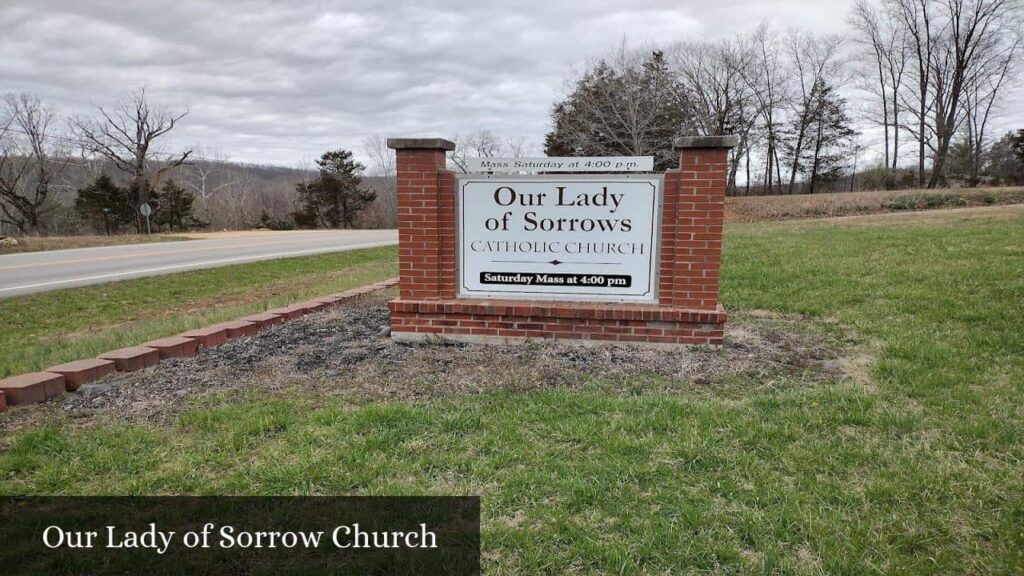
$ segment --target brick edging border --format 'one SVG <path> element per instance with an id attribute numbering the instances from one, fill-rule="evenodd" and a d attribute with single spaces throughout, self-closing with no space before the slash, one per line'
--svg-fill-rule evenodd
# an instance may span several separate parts
<path id="1" fill-rule="evenodd" d="M 50 367 L 42 371 L 18 375 L 0 379 L 0 414 L 8 407 L 41 402 L 78 389 L 82 385 L 95 381 L 116 371 L 125 372 L 147 368 L 169 358 L 193 356 L 202 348 L 220 345 L 228 340 L 251 335 L 264 328 L 336 305 L 352 298 L 398 285 L 399 278 L 394 277 L 368 285 L 247 316 L 234 321 L 227 321 L 148 342 L 143 344 L 102 353 L 95 358 L 79 360 Z"/>

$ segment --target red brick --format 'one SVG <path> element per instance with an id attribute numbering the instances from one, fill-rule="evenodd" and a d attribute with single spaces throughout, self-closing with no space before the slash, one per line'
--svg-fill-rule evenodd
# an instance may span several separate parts
<path id="1" fill-rule="evenodd" d="M 202 347 L 212 347 L 217 346 L 225 342 L 228 337 L 227 330 L 224 326 L 215 325 L 209 327 L 192 330 L 177 335 L 183 338 L 189 338 L 197 340 Z"/>
<path id="2" fill-rule="evenodd" d="M 230 321 L 217 324 L 211 327 L 223 328 L 228 339 L 232 339 L 252 335 L 256 333 L 259 327 L 256 323 L 245 321 Z"/>
<path id="3" fill-rule="evenodd" d="M 292 320 L 309 312 L 301 307 L 291 306 L 287 307 L 283 307 L 272 309 L 267 311 L 268 314 L 274 314 L 281 317 L 285 321 Z"/>
<path id="4" fill-rule="evenodd" d="M 285 319 L 280 315 L 269 313 L 257 313 L 239 319 L 239 321 L 252 323 L 256 325 L 258 330 L 273 325 L 282 323 Z"/>
<path id="5" fill-rule="evenodd" d="M 159 352 L 160 359 L 194 356 L 197 353 L 200 342 L 196 339 L 177 336 L 150 341 L 143 344 L 144 347 L 155 349 Z"/>
<path id="6" fill-rule="evenodd" d="M 98 358 L 110 360 L 114 361 L 117 371 L 134 371 L 153 366 L 159 362 L 160 358 L 159 351 L 152 348 L 140 346 L 119 349 L 98 355 Z"/>
<path id="7" fill-rule="evenodd" d="M 318 312 L 334 303 L 332 302 L 326 302 L 319 300 L 309 300 L 297 304 L 292 307 L 294 307 L 306 310 L 306 313 Z"/>
<path id="8" fill-rule="evenodd" d="M 45 394 L 47 399 L 58 397 L 66 391 L 66 387 L 64 383 L 63 375 L 55 374 L 52 376 L 60 376 L 60 378 L 50 378 L 45 383 Z M 50 374 L 52 373 L 44 372 L 44 374 Z"/>
<path id="9" fill-rule="evenodd" d="M 6 397 L 5 393 L 1 390 L 0 391 L 0 413 L 3 413 L 6 409 L 7 408 L 6 401 Z"/>
<path id="10" fill-rule="evenodd" d="M 337 303 L 348 299 L 348 297 L 340 294 L 336 294 L 328 296 L 311 300 L 310 302 L 318 302 L 323 304 L 327 307 L 332 306 Z"/>
<path id="11" fill-rule="evenodd" d="M 75 361 L 48 368 L 46 372 L 61 374 L 64 378 L 65 389 L 70 392 L 79 389 L 82 385 L 90 383 L 115 372 L 115 361 L 98 358 Z"/>
<path id="12" fill-rule="evenodd" d="M 0 390 L 5 394 L 5 403 L 12 406 L 36 403 L 58 396 L 65 391 L 64 379 L 63 375 L 46 372 L 36 372 L 6 378 L 0 381 Z"/>

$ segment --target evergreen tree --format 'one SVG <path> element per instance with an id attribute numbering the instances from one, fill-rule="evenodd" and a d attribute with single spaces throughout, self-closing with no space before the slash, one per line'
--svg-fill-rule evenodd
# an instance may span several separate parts
<path id="1" fill-rule="evenodd" d="M 362 180 L 360 174 L 364 168 L 362 164 L 354 160 L 351 151 L 345 150 L 326 151 L 317 161 L 319 173 L 316 179 L 295 185 L 298 193 L 297 208 L 292 216 L 299 227 L 310 228 L 320 227 L 333 228 L 350 228 L 354 226 L 359 213 L 376 199 L 376 192 L 360 187 Z"/>
<path id="2" fill-rule="evenodd" d="M 965 184 L 972 187 L 977 186 L 978 180 L 972 173 L 974 162 L 974 146 L 966 137 L 955 141 L 951 144 L 947 155 L 945 167 L 947 178 L 957 182 Z M 983 159 L 987 154 L 982 152 Z"/>
<path id="3" fill-rule="evenodd" d="M 1005 136 L 1011 143 L 1011 147 L 1016 157 L 1020 162 L 1024 163 L 1024 129 L 1019 129 L 1014 133 L 1009 133 Z"/>
<path id="4" fill-rule="evenodd" d="M 636 61 L 623 57 L 617 62 L 601 61 L 578 80 L 565 100 L 555 105 L 552 112 L 553 130 L 545 137 L 545 153 L 550 156 L 654 155 L 656 170 L 664 170 L 674 165 L 678 157 L 673 148 L 673 139 L 684 124 L 684 108 L 680 100 L 681 88 L 670 72 L 663 52 L 655 51 L 644 59 Z"/>
<path id="5" fill-rule="evenodd" d="M 78 195 L 75 201 L 75 208 L 82 218 L 92 223 L 97 229 L 101 226 L 107 235 L 117 231 L 123 226 L 134 221 L 134 211 L 131 205 L 128 192 L 122 187 L 118 186 L 106 174 L 102 174 L 86 187 L 78 190 Z"/>
<path id="6" fill-rule="evenodd" d="M 209 225 L 194 216 L 193 209 L 195 198 L 193 193 L 178 185 L 172 179 L 168 179 L 155 197 L 158 207 L 153 217 L 155 223 L 172 231 L 182 231 L 194 228 L 204 227 Z"/>
<path id="7" fill-rule="evenodd" d="M 835 93 L 834 87 L 819 79 L 812 87 L 812 92 L 805 109 L 800 110 L 784 133 L 782 148 L 796 165 L 796 170 L 803 176 L 808 193 L 814 193 L 818 184 L 832 182 L 841 177 L 847 160 L 850 144 L 857 132 L 851 128 L 851 122 L 846 110 L 846 101 Z"/>
<path id="8" fill-rule="evenodd" d="M 983 173 L 996 184 L 1009 185 L 1015 185 L 1024 184 L 1024 130 L 1018 130 L 1014 132 L 1008 132 L 995 142 L 985 155 Z"/>

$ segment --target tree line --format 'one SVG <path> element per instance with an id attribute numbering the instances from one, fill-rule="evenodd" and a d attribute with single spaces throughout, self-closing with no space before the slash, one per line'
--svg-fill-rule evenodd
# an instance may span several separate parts
<path id="1" fill-rule="evenodd" d="M 393 225 L 393 210 L 377 205 L 377 192 L 363 182 L 364 166 L 354 160 L 351 150 L 328 151 L 311 167 L 301 169 L 240 165 L 195 147 L 177 152 L 163 151 L 164 138 L 186 118 L 189 112 L 172 112 L 154 104 L 145 89 L 134 92 L 112 107 L 97 106 L 94 115 L 62 119 L 58 109 L 29 94 L 7 94 L 0 102 L 0 233 L 56 233 L 75 234 L 88 231 L 111 234 L 127 231 L 179 231 L 211 227 L 235 229 L 262 226 L 280 229 L 299 227 L 376 227 Z M 152 210 L 149 223 L 140 210 L 145 203 Z"/>
<path id="2" fill-rule="evenodd" d="M 839 179 L 857 175 L 856 161 L 866 152 L 858 127 L 882 132 L 877 148 L 882 161 L 872 172 L 880 187 L 911 186 L 933 188 L 950 184 L 1021 183 L 1019 172 L 1005 162 L 1018 134 L 1009 133 L 993 142 L 990 127 L 1019 72 L 1022 29 L 1020 4 L 1011 0 L 858 0 L 848 18 L 851 31 L 847 37 L 792 30 L 781 33 L 764 24 L 751 33 L 717 41 L 690 41 L 632 50 L 623 45 L 567 82 L 566 96 L 552 107 L 552 130 L 543 145 L 549 155 L 654 155 L 659 170 L 671 166 L 675 158 L 671 143 L 677 134 L 737 134 L 741 143 L 732 153 L 728 183 L 731 193 L 796 193 L 835 189 Z M 901 169 L 910 160 L 914 168 Z"/>
<path id="3" fill-rule="evenodd" d="M 552 106 L 551 125 L 542 147 L 548 155 L 654 155 L 658 171 L 675 165 L 674 136 L 737 134 L 741 143 L 730 152 L 729 194 L 775 194 L 864 189 L 1024 183 L 1024 129 L 993 136 L 993 127 L 1020 76 L 1022 21 L 1020 0 L 859 0 L 848 15 L 849 35 L 821 35 L 794 29 L 781 32 L 766 25 L 730 38 L 630 48 L 623 43 L 567 81 L 565 95 Z M 144 231 L 145 223 L 139 207 L 149 204 L 156 229 L 394 226 L 397 213 L 393 155 L 380 135 L 367 136 L 362 150 L 376 169 L 372 178 L 349 150 L 332 150 L 302 169 L 241 165 L 199 146 L 176 152 L 164 151 L 165 136 L 187 119 L 188 111 L 171 111 L 155 105 L 143 88 L 113 106 L 97 106 L 93 115 L 63 119 L 54 107 L 29 94 L 8 94 L 0 103 L 0 233 L 58 233 Z M 522 138 L 500 137 L 485 130 L 453 138 L 457 145 L 449 161 L 459 171 L 470 156 L 522 156 L 535 148 Z"/>

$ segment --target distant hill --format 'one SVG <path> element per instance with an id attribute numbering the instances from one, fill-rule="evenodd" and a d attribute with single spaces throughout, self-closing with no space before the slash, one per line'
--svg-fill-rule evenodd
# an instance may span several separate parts
<path id="1" fill-rule="evenodd" d="M 268 221 L 280 226 L 289 226 L 294 205 L 296 184 L 315 177 L 317 171 L 310 169 L 199 159 L 164 173 L 163 179 L 173 179 L 197 195 L 195 214 L 214 230 L 254 228 Z M 74 207 L 77 190 L 85 187 L 99 175 L 105 173 L 120 182 L 122 175 L 110 162 L 95 159 L 68 158 L 64 162 L 56 180 L 55 206 L 48 232 L 54 234 L 73 234 L 99 232 L 85 228 Z M 385 177 L 364 177 L 364 185 L 378 193 L 378 200 L 363 212 L 360 222 L 362 227 L 394 227 L 396 215 L 393 180 Z M 0 227 L 0 234 L 14 232 Z"/>

